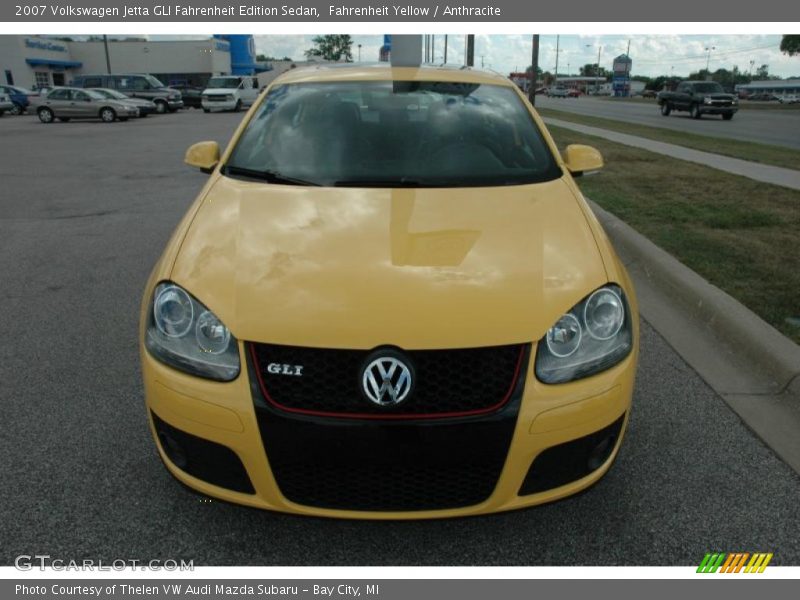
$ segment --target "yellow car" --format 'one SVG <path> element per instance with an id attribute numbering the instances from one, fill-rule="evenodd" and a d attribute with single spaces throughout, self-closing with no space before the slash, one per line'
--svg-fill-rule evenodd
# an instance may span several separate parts
<path id="1" fill-rule="evenodd" d="M 187 151 L 186 162 L 212 175 L 176 230 L 146 285 L 141 312 L 141 355 L 148 419 L 162 460 L 174 478 L 205 495 L 262 509 L 326 517 L 394 519 L 452 517 L 502 511 L 554 501 L 589 487 L 607 472 L 619 451 L 630 408 L 638 350 L 638 315 L 632 283 L 572 178 L 603 167 L 601 155 L 589 146 L 571 145 L 560 154 L 538 115 L 511 81 L 494 74 L 467 69 L 387 66 L 298 68 L 278 78 L 249 110 L 224 153 L 214 142 L 198 142 Z"/>

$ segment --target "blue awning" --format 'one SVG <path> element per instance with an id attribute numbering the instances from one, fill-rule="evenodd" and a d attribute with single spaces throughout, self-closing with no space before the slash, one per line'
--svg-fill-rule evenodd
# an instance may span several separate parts
<path id="1" fill-rule="evenodd" d="M 68 61 L 40 58 L 26 58 L 26 63 L 32 66 L 48 66 L 48 67 L 65 69 L 82 67 L 82 63 L 78 61 Z"/>

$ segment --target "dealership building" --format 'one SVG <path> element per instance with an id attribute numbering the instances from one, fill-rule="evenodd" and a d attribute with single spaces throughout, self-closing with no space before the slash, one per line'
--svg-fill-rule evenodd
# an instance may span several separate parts
<path id="1" fill-rule="evenodd" d="M 67 85 L 76 75 L 106 73 L 150 73 L 167 85 L 183 83 L 190 85 L 203 86 L 211 76 L 232 74 L 253 75 L 269 69 L 268 65 L 256 63 L 253 35 L 235 35 L 215 36 L 199 40 L 153 41 L 138 38 L 118 40 L 91 39 L 87 41 L 72 41 L 67 38 L 5 35 L 0 37 L 0 82 L 27 88 Z"/>

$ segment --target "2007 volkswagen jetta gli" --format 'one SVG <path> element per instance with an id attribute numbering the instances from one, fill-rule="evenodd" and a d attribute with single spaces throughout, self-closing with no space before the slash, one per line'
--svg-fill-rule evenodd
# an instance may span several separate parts
<path id="1" fill-rule="evenodd" d="M 223 154 L 214 142 L 201 142 L 188 149 L 186 161 L 212 174 L 174 234 L 147 283 L 141 311 L 141 353 L 148 417 L 160 456 L 174 477 L 203 494 L 251 506 L 300 514 L 363 518 L 430 518 L 489 513 L 549 502 L 587 488 L 606 473 L 618 452 L 628 419 L 638 348 L 638 313 L 630 280 L 572 178 L 603 166 L 599 152 L 576 144 L 559 153 L 539 117 L 509 79 L 469 69 L 367 67 L 297 69 L 278 78 L 248 112 Z"/>

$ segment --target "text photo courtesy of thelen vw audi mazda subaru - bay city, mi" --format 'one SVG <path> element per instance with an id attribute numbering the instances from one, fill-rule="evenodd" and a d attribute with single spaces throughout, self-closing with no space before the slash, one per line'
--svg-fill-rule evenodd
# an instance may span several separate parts
<path id="1" fill-rule="evenodd" d="M 601 154 L 589 146 L 572 144 L 561 153 L 523 94 L 509 79 L 483 70 L 439 67 L 408 67 L 341 65 L 291 70 L 277 78 L 257 99 L 223 152 L 216 142 L 199 142 L 188 149 L 185 161 L 211 175 L 178 226 L 147 282 L 141 307 L 141 359 L 149 423 L 162 460 L 174 478 L 205 495 L 249 506 L 300 514 L 356 518 L 428 518 L 490 513 L 554 501 L 589 487 L 606 473 L 617 455 L 627 424 L 638 354 L 638 312 L 632 283 L 572 178 L 603 167 Z"/>

